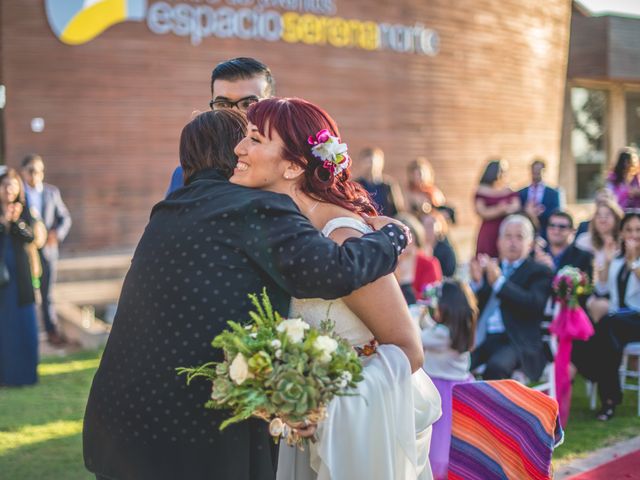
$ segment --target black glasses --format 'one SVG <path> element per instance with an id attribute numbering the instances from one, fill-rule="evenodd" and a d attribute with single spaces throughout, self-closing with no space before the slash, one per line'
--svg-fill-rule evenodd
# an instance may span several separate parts
<path id="1" fill-rule="evenodd" d="M 226 99 L 221 99 L 211 100 L 209 103 L 211 110 L 229 109 L 236 108 L 241 111 L 246 111 L 252 104 L 257 103 L 260 99 L 255 96 L 249 96 L 240 99 L 234 102 L 230 100 Z"/>
<path id="2" fill-rule="evenodd" d="M 548 228 L 556 228 L 562 230 L 568 229 L 572 228 L 567 224 L 563 224 L 549 223 L 547 227 Z"/>

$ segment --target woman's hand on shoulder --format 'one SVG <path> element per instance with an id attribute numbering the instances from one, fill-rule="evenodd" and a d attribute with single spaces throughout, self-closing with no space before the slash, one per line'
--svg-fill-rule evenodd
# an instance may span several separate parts
<path id="1" fill-rule="evenodd" d="M 410 229 L 406 225 L 400 221 L 390 217 L 382 216 L 370 216 L 363 214 L 363 218 L 366 223 L 372 228 L 377 231 L 389 224 L 393 224 L 403 229 L 407 238 L 407 245 L 410 245 L 413 241 Z"/>

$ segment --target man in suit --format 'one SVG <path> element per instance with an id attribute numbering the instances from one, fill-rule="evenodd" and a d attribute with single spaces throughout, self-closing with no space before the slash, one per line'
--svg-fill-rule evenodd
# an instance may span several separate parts
<path id="1" fill-rule="evenodd" d="M 207 410 L 203 407 L 211 395 L 211 384 L 195 380 L 189 387 L 175 368 L 222 360 L 220 351 L 212 348 L 210 341 L 226 327 L 227 320 L 246 321 L 251 305 L 246 295 L 267 289 L 275 310 L 287 316 L 290 298 L 339 298 L 395 269 L 398 256 L 407 245 L 407 231 L 396 224 L 379 225 L 394 220 L 380 220 L 377 231 L 340 245 L 321 235 L 307 220 L 288 196 L 239 186 L 227 181 L 237 160 L 233 150 L 244 134 L 245 117 L 232 110 L 216 110 L 200 114 L 185 127 L 181 136 L 180 159 L 188 178 L 185 186 L 154 207 L 124 282 L 112 331 L 93 382 L 87 406 L 83 431 L 85 465 L 101 479 L 171 480 L 190 479 L 273 480 L 276 464 L 266 421 L 252 419 L 219 431 L 220 424 L 230 412 Z"/>
<path id="2" fill-rule="evenodd" d="M 529 379 L 536 380 L 541 375 L 545 362 L 540 324 L 545 304 L 550 292 L 552 275 L 549 269 L 529 258 L 534 244 L 534 230 L 530 221 L 522 215 L 515 214 L 505 218 L 500 226 L 498 242 L 499 260 L 492 259 L 487 256 L 480 256 L 469 263 L 472 286 L 478 298 L 480 313 L 476 335 L 476 347 L 471 356 L 471 369 L 486 364 L 482 378 L 488 380 L 510 378 L 516 369 L 521 369 Z"/>
<path id="3" fill-rule="evenodd" d="M 40 281 L 41 304 L 42 316 L 48 339 L 51 344 L 58 345 L 64 342 L 58 327 L 56 314 L 52 299 L 52 287 L 56 280 L 57 264 L 59 253 L 59 246 L 67 236 L 72 223 L 71 217 L 58 188 L 52 185 L 44 183 L 45 167 L 42 157 L 36 154 L 30 154 L 25 157 L 21 164 L 21 173 L 25 183 L 27 205 L 31 214 L 35 219 L 43 222 L 47 232 L 46 242 L 39 250 L 39 255 L 42 267 L 42 275 Z"/>
<path id="4" fill-rule="evenodd" d="M 256 59 L 247 57 L 238 57 L 219 63 L 213 70 L 211 76 L 211 99 L 208 106 L 212 109 L 235 108 L 243 112 L 252 104 L 264 98 L 269 98 L 275 94 L 275 81 L 268 67 Z M 178 166 L 173 172 L 166 196 L 184 185 L 184 177 L 182 167 Z"/>
<path id="5" fill-rule="evenodd" d="M 540 159 L 535 159 L 531 165 L 531 184 L 519 191 L 520 200 L 525 212 L 529 217 L 540 234 L 544 237 L 546 233 L 546 227 L 549 217 L 553 211 L 561 208 L 561 198 L 560 191 L 545 184 L 543 178 L 543 174 L 546 167 L 544 160 Z"/>

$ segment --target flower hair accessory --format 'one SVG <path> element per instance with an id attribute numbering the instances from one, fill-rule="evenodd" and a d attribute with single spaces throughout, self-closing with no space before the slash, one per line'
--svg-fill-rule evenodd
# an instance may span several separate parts
<path id="1" fill-rule="evenodd" d="M 323 162 L 323 167 L 335 175 L 337 175 L 348 167 L 351 161 L 347 153 L 347 143 L 341 143 L 339 138 L 331 135 L 327 129 L 322 129 L 314 135 L 308 137 L 308 143 L 312 145 L 311 150 L 313 156 L 319 159 Z"/>

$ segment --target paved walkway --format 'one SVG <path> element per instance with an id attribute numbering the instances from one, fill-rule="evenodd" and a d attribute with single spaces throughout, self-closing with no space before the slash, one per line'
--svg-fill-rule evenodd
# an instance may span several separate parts
<path id="1" fill-rule="evenodd" d="M 554 480 L 563 480 L 579 473 L 586 472 L 610 461 L 623 456 L 632 452 L 640 450 L 640 436 L 620 442 L 616 444 L 593 452 L 586 457 L 560 464 L 557 468 L 554 476 Z M 616 479 L 603 479 L 606 480 L 618 480 Z"/>

